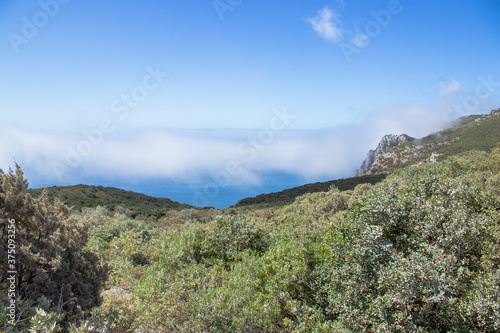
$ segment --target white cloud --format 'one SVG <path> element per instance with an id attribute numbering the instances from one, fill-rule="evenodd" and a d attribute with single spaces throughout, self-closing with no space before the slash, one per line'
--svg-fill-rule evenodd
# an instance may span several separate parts
<path id="1" fill-rule="evenodd" d="M 447 95 L 458 91 L 462 88 L 459 82 L 453 79 L 449 79 L 449 80 L 439 82 L 439 91 L 440 95 Z"/>
<path id="2" fill-rule="evenodd" d="M 334 43 L 339 42 L 343 36 L 343 32 L 340 26 L 341 24 L 338 13 L 331 9 L 326 7 L 319 11 L 317 16 L 307 19 L 307 20 L 312 26 L 315 31 L 323 38 Z"/>

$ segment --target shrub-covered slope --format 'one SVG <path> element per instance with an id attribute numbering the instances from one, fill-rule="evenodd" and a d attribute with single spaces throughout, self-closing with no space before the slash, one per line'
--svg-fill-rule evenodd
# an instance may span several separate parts
<path id="1" fill-rule="evenodd" d="M 143 194 L 111 187 L 94 186 L 84 185 L 77 185 L 73 186 L 57 186 L 46 188 L 48 196 L 52 201 L 55 197 L 67 205 L 77 210 L 81 210 L 84 207 L 90 208 L 100 206 L 106 207 L 111 210 L 115 210 L 118 207 L 126 207 L 134 217 L 138 215 L 159 217 L 163 215 L 168 211 L 174 209 L 180 209 L 195 208 L 192 206 L 174 201 L 167 198 L 159 198 L 148 196 Z M 43 189 L 29 189 L 27 192 L 36 197 L 40 195 Z"/>
<path id="2" fill-rule="evenodd" d="M 106 288 L 122 288 L 133 301 L 127 301 L 121 296 L 108 297 L 100 309 L 107 318 L 118 311 L 110 325 L 139 331 L 224 332 L 494 332 L 500 328 L 500 246 L 500 148 L 490 153 L 472 152 L 453 157 L 439 163 L 427 163 L 419 167 L 412 166 L 395 173 L 377 185 L 363 184 L 351 191 L 341 192 L 333 187 L 330 191 L 304 194 L 287 206 L 249 210 L 243 208 L 226 211 L 205 223 L 190 222 L 151 226 L 146 236 L 139 222 L 111 221 L 96 228 L 89 246 L 116 267 Z"/>
<path id="3" fill-rule="evenodd" d="M 375 184 L 383 180 L 387 175 L 382 174 L 380 175 L 371 175 L 334 180 L 323 182 L 311 183 L 277 192 L 262 194 L 252 197 L 242 199 L 235 204 L 234 207 L 239 207 L 257 205 L 257 207 L 261 206 L 284 205 L 292 202 L 299 196 L 309 193 L 324 192 L 328 191 L 331 187 L 335 187 L 342 191 L 353 190 L 357 185 L 366 183 Z"/>
<path id="4" fill-rule="evenodd" d="M 93 255 L 111 269 L 102 289 L 102 304 L 90 312 L 82 306 L 83 314 L 71 312 L 71 308 L 60 307 L 56 295 L 47 292 L 50 301 L 36 300 L 29 304 L 19 300 L 26 311 L 18 312 L 17 327 L 25 332 L 29 329 L 56 332 L 49 328 L 58 323 L 72 332 L 94 331 L 133 332 L 492 332 L 500 330 L 500 147 L 490 153 L 473 151 L 454 156 L 440 162 L 411 166 L 393 173 L 377 185 L 361 184 L 346 192 L 333 188 L 326 192 L 306 193 L 287 205 L 257 209 L 235 208 L 228 210 L 193 210 L 171 211 L 153 224 L 101 208 L 85 208 L 71 216 L 60 215 L 64 228 L 80 225 L 86 228 L 85 249 L 77 247 L 72 243 L 58 243 L 58 247 L 67 247 L 72 256 L 66 257 L 64 251 L 59 252 L 67 262 L 62 268 L 70 267 L 73 256 Z M 36 247 L 23 240 L 23 251 L 33 254 L 32 272 L 58 263 L 47 261 L 46 252 L 38 252 L 40 241 L 60 238 L 69 231 L 54 232 L 45 237 L 33 230 L 27 237 Z M 17 219 L 36 222 L 37 231 L 56 224 L 57 216 L 42 209 L 26 219 L 18 215 Z M 4 187 L 8 205 L 1 206 L 3 215 L 17 210 L 16 189 Z M 47 272 L 56 287 L 72 274 L 57 275 Z M 91 265 L 77 274 L 93 274 L 101 268 Z M 0 325 L 4 325 L 8 308 L 0 307 Z M 75 307 L 80 301 L 65 294 Z M 19 214 L 28 214 L 20 205 Z M 44 293 L 42 288 L 32 298 Z"/>

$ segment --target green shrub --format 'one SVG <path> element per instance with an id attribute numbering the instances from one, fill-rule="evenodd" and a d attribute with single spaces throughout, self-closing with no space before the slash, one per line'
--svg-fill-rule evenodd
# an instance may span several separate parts
<path id="1" fill-rule="evenodd" d="M 217 260 L 227 264 L 235 260 L 236 256 L 242 251 L 264 251 L 267 246 L 266 242 L 266 238 L 263 230 L 257 226 L 255 222 L 239 216 L 218 216 L 213 223 L 206 231 L 205 237 L 201 245 L 201 255 L 207 263 Z"/>
<path id="2" fill-rule="evenodd" d="M 28 302 L 30 307 L 35 307 L 42 303 L 42 299 L 48 299 L 54 306 L 59 305 L 64 314 L 66 323 L 80 313 L 99 305 L 101 301 L 99 295 L 101 283 L 107 278 L 107 267 L 101 264 L 97 256 L 84 248 L 88 238 L 88 224 L 83 223 L 74 217 L 70 209 L 56 199 L 53 204 L 49 203 L 46 193 L 35 199 L 25 192 L 28 185 L 19 166 L 16 166 L 16 171 L 10 170 L 7 174 L 0 170 L 0 221 L 2 228 L 2 244 L 0 248 L 0 288 L 3 295 L 7 294 L 7 275 L 9 270 L 7 266 L 8 240 L 7 224 L 14 219 L 15 227 L 15 250 L 17 279 L 15 284 L 17 293 L 20 299 Z M 46 311 L 42 309 L 38 314 L 41 320 Z M 16 319 L 19 324 L 21 314 L 18 310 Z"/>
<path id="3" fill-rule="evenodd" d="M 483 304 L 480 327 L 477 323 L 478 311 L 470 310 L 480 303 L 468 297 L 475 288 L 492 297 L 498 297 L 499 280 L 485 285 L 485 272 L 498 276 L 497 268 L 488 268 L 481 264 L 486 257 L 484 249 L 492 246 L 497 249 L 498 238 L 493 231 L 498 225 L 498 215 L 494 209 L 498 204 L 485 189 L 483 185 L 473 182 L 464 182 L 441 176 L 448 166 L 439 165 L 422 168 L 410 168 L 373 189 L 352 204 L 344 222 L 330 231 L 329 242 L 333 255 L 316 269 L 319 301 L 323 303 L 331 316 L 340 320 L 350 329 L 361 332 L 383 331 L 388 332 L 444 332 L 462 330 L 480 331 L 484 328 L 493 329 L 497 324 L 499 307 L 496 301 Z M 482 281 L 478 287 L 473 286 L 478 279 Z M 498 252 L 493 256 L 498 259 Z"/>
<path id="4" fill-rule="evenodd" d="M 348 195 L 334 187 L 327 192 L 309 193 L 296 198 L 294 203 L 282 208 L 279 212 L 277 219 L 286 223 L 291 223 L 290 227 L 295 227 L 315 229 L 325 229 L 330 225 L 332 218 L 336 213 L 347 209 L 349 199 Z"/>

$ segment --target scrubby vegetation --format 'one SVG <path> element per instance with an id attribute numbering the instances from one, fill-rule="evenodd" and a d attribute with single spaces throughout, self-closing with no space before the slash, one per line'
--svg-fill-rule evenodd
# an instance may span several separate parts
<path id="1" fill-rule="evenodd" d="M 396 172 L 377 184 L 361 184 L 347 191 L 332 187 L 326 191 L 301 195 L 288 205 L 251 209 L 245 207 L 222 210 L 193 210 L 172 211 L 157 220 L 135 219 L 122 212 L 100 207 L 71 212 L 59 203 L 49 204 L 45 198 L 33 199 L 22 191 L 24 184 L 20 170 L 3 175 L 1 196 L 2 222 L 14 216 L 28 230 L 41 229 L 21 242 L 27 257 L 23 263 L 33 271 L 45 272 L 41 281 L 54 281 L 41 284 L 25 278 L 24 268 L 20 273 L 20 294 L 17 322 L 17 329 L 49 327 L 49 323 L 70 331 L 111 332 L 494 332 L 500 329 L 500 145 L 490 153 L 473 151 L 450 157 L 442 162 L 411 166 Z M 67 251 L 43 252 L 38 242 L 52 240 Z M 49 266 L 54 264 L 45 253 L 60 255 L 56 271 Z M 65 292 L 74 293 L 73 308 L 69 307 L 70 295 Z M 5 323 L 4 313 L 2 331 L 13 328 Z M 61 302 L 57 292 L 62 286 L 63 294 Z M 77 259 L 78 265 L 72 266 L 70 258 Z M 80 314 L 70 311 L 80 305 Z M 109 265 L 109 275 L 104 274 L 105 265 Z M 69 267 L 75 276 L 69 280 Z M 65 226 L 63 231 L 52 224 Z"/>
<path id="2" fill-rule="evenodd" d="M 441 147 L 435 150 L 444 157 L 452 156 L 462 152 L 473 150 L 487 151 L 488 152 L 495 148 L 500 136 L 500 109 L 496 109 L 485 115 L 464 117 L 468 120 L 462 120 L 462 124 L 440 132 L 426 139 L 435 141 L 440 140 L 441 142 L 450 141 L 454 138 L 459 138 L 450 144 Z M 425 143 L 425 138 L 422 143 Z"/>

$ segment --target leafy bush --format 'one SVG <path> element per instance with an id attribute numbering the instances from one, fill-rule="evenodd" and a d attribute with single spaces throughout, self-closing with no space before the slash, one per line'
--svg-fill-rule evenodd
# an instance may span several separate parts
<path id="1" fill-rule="evenodd" d="M 333 255 L 317 268 L 318 299 L 325 304 L 328 313 L 354 331 L 367 332 L 377 331 L 400 332 L 445 332 L 458 330 L 489 331 L 498 326 L 498 301 L 483 303 L 481 325 L 477 324 L 478 300 L 470 299 L 469 294 L 478 295 L 474 290 L 481 289 L 483 299 L 487 296 L 498 298 L 499 281 L 486 284 L 485 272 L 498 276 L 497 268 L 493 267 L 484 248 L 498 248 L 498 214 L 494 209 L 497 205 L 482 184 L 464 182 L 442 176 L 447 166 L 438 165 L 421 168 L 410 168 L 369 191 L 351 206 L 344 222 L 338 226 L 333 226 L 328 239 Z M 490 262 L 489 268 L 481 264 L 484 260 Z M 479 279 L 480 288 L 472 286 Z M 493 258 L 498 259 L 497 251 Z M 487 313 L 496 315 L 487 317 Z"/>
<path id="2" fill-rule="evenodd" d="M 337 212 L 347 209 L 349 198 L 344 192 L 340 192 L 337 188 L 333 187 L 327 192 L 322 192 L 306 194 L 296 198 L 295 202 L 280 209 L 277 219 L 280 223 L 291 223 L 290 227 L 295 227 L 317 229 L 325 229 L 330 225 L 332 218 Z"/>
<path id="3" fill-rule="evenodd" d="M 53 306 L 59 305 L 61 310 L 65 315 L 65 322 L 78 315 L 81 310 L 86 311 L 100 304 L 99 292 L 101 284 L 107 277 L 107 270 L 94 253 L 84 249 L 88 236 L 88 225 L 80 222 L 71 213 L 70 209 L 57 200 L 53 204 L 49 203 L 45 191 L 40 197 L 35 199 L 25 192 L 28 185 L 19 166 L 16 166 L 16 171 L 10 170 L 7 174 L 0 170 L 0 221 L 2 228 L 2 244 L 0 248 L 0 286 L 3 295 L 7 295 L 7 271 L 12 270 L 7 267 L 8 240 L 7 221 L 15 220 L 15 250 L 17 279 L 15 285 L 20 301 L 27 301 L 30 307 L 35 307 L 49 299 Z M 37 318 L 45 318 L 46 306 L 40 305 Z M 17 311 L 17 323 L 21 325 L 21 312 Z"/>
<path id="4" fill-rule="evenodd" d="M 226 264 L 234 260 L 241 251 L 263 251 L 267 247 L 264 232 L 257 226 L 255 222 L 241 217 L 227 216 L 220 216 L 215 219 L 213 226 L 207 229 L 204 240 L 201 245 L 201 255 L 207 263 L 214 259 L 219 260 Z"/>

